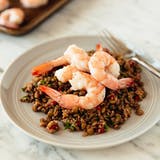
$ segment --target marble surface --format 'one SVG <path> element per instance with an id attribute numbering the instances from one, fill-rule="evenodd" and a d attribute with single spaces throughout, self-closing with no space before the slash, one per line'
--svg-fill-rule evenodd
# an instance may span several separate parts
<path id="1" fill-rule="evenodd" d="M 149 54 L 160 60 L 159 49 L 160 51 L 160 12 L 159 8 L 160 4 L 160 0 L 122 0 L 124 1 L 116 0 L 91 0 L 87 2 L 84 0 L 72 0 L 69 4 L 45 21 L 45 22 L 32 32 L 24 36 L 14 37 L 0 33 L 0 67 L 4 70 L 6 70 L 8 66 L 18 55 L 22 54 L 25 50 L 50 39 L 71 35 L 90 34 L 96 34 L 104 28 L 106 27 L 138 48 L 142 49 Z M 41 160 L 45 159 L 52 160 L 50 159 L 59 160 L 74 160 L 78 159 L 91 160 L 102 159 L 114 160 L 118 159 L 127 160 L 127 159 L 134 160 L 139 160 L 143 159 L 148 160 L 160 160 L 160 120 L 156 125 L 143 135 L 127 143 L 114 147 L 106 149 L 85 151 L 64 149 L 42 143 L 27 136 L 14 126 L 10 122 L 0 106 L 0 159 L 7 160 L 32 160 L 37 159 Z"/>

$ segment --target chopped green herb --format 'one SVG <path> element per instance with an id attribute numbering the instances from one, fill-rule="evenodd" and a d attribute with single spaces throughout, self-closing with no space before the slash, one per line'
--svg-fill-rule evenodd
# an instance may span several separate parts
<path id="1" fill-rule="evenodd" d="M 64 125 L 65 129 L 69 129 L 71 127 L 71 123 L 68 122 L 64 123 Z"/>
<path id="2" fill-rule="evenodd" d="M 20 99 L 22 103 L 23 102 L 24 102 L 28 100 L 29 98 L 29 96 L 24 96 Z"/>
<path id="3" fill-rule="evenodd" d="M 75 130 L 75 126 L 73 124 L 70 126 L 70 130 L 73 131 Z"/>
<path id="4" fill-rule="evenodd" d="M 25 92 L 26 88 L 27 87 L 25 87 L 21 88 L 22 91 Z"/>
<path id="5" fill-rule="evenodd" d="M 107 124 L 106 123 L 104 127 L 106 132 L 107 130 L 108 132 L 109 128 Z"/>
<path id="6" fill-rule="evenodd" d="M 46 82 L 45 80 L 41 80 L 39 83 L 41 84 L 39 85 L 43 85 L 47 83 Z"/>

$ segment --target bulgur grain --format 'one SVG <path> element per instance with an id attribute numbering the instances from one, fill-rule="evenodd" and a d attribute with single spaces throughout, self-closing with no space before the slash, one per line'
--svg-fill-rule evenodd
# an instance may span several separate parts
<path id="1" fill-rule="evenodd" d="M 45 85 L 60 91 L 66 94 L 74 94 L 80 96 L 85 96 L 86 92 L 85 90 L 81 90 L 73 91 L 70 88 L 71 86 L 69 82 L 63 83 L 59 81 L 54 75 L 55 71 L 61 67 L 55 68 L 51 71 L 42 76 L 37 77 L 33 77 L 32 81 L 26 84 L 21 90 L 27 94 L 21 98 L 21 102 L 33 103 L 32 110 L 36 112 L 42 112 L 48 115 L 44 118 L 40 118 L 40 126 L 45 128 L 50 133 L 56 133 L 59 129 L 58 121 L 62 123 L 65 129 L 72 131 L 83 131 L 83 136 L 91 135 L 96 134 L 101 134 L 108 131 L 108 127 L 115 129 L 119 129 L 131 115 L 133 109 L 137 115 L 142 116 L 144 113 L 140 106 L 139 102 L 143 100 L 147 96 L 143 86 L 144 85 L 141 79 L 141 69 L 139 65 L 135 61 L 131 60 L 126 60 L 121 56 L 117 56 L 115 57 L 120 65 L 121 70 L 119 78 L 127 77 L 131 77 L 135 80 L 131 87 L 114 91 L 106 88 L 106 95 L 104 101 L 99 105 L 95 108 L 88 110 L 75 106 L 72 110 L 63 108 L 61 107 L 38 89 L 38 85 Z M 95 52 L 92 50 L 87 53 L 91 56 Z"/>

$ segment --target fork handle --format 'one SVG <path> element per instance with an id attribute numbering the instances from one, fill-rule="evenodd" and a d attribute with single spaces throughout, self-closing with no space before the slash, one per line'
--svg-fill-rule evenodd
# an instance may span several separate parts
<path id="1" fill-rule="evenodd" d="M 151 57 L 150 58 L 147 54 L 147 56 L 145 55 L 143 56 L 136 54 L 130 59 L 132 59 L 139 63 L 140 64 L 152 73 L 159 78 L 160 78 L 160 62 L 159 62 Z"/>

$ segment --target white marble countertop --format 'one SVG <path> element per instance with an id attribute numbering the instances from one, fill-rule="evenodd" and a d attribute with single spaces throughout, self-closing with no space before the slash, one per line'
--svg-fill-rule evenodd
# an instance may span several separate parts
<path id="1" fill-rule="evenodd" d="M 160 8 L 159 10 L 160 0 L 122 0 L 124 1 L 116 0 L 91 0 L 87 2 L 84 0 L 73 0 L 68 5 L 52 16 L 32 32 L 24 36 L 18 37 L 14 37 L 0 33 L 0 66 L 4 71 L 8 66 L 18 55 L 22 54 L 25 50 L 34 46 L 37 44 L 47 40 L 59 37 L 71 35 L 88 34 L 94 34 L 106 27 L 113 31 L 139 48 L 143 49 L 156 58 L 160 59 L 159 50 L 160 52 Z M 0 159 L 7 160 L 32 160 L 37 159 L 41 160 L 45 159 L 52 160 L 50 159 L 59 160 L 77 160 L 75 159 L 94 160 L 101 159 L 114 160 L 118 159 L 127 160 L 127 159 L 134 160 L 160 160 L 160 122 L 158 123 L 151 129 L 141 136 L 127 143 L 114 147 L 106 149 L 85 151 L 63 149 L 42 143 L 27 136 L 14 126 L 10 122 L 0 107 Z"/>

